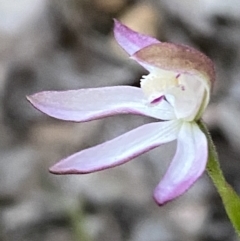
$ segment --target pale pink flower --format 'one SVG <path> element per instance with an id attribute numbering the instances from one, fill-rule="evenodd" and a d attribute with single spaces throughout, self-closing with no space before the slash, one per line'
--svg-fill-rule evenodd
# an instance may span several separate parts
<path id="1" fill-rule="evenodd" d="M 174 157 L 165 175 L 154 191 L 154 200 L 160 205 L 181 195 L 201 176 L 205 169 L 208 157 L 208 145 L 206 137 L 200 129 L 196 121 L 200 118 L 208 103 L 211 89 L 214 79 L 214 68 L 210 59 L 195 49 L 181 45 L 160 42 L 154 38 L 138 33 L 132 30 L 115 20 L 114 34 L 117 42 L 130 56 L 146 69 L 150 73 L 141 79 L 141 88 L 126 86 L 121 86 L 62 91 L 46 91 L 29 96 L 28 99 L 36 108 L 50 116 L 63 120 L 79 122 L 85 122 L 119 114 L 134 114 L 148 116 L 155 118 L 156 122 L 143 125 L 114 139 L 74 154 L 62 160 L 50 168 L 50 172 L 57 174 L 84 174 L 102 170 L 120 165 L 144 153 L 165 143 L 177 140 L 177 149 Z"/>

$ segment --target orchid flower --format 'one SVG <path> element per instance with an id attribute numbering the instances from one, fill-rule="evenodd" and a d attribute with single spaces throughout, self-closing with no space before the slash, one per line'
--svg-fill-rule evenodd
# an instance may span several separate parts
<path id="1" fill-rule="evenodd" d="M 74 154 L 62 160 L 50 168 L 50 172 L 56 174 L 82 174 L 95 172 L 123 164 L 144 153 L 165 143 L 177 140 L 177 146 L 175 155 L 166 173 L 154 191 L 154 200 L 161 205 L 179 196 L 189 189 L 205 170 L 208 157 L 208 143 L 205 135 L 198 126 L 198 121 L 201 117 L 209 101 L 211 89 L 215 77 L 213 65 L 210 59 L 200 52 L 192 48 L 186 46 L 160 42 L 156 39 L 136 32 L 132 30 L 115 20 L 114 32 L 115 38 L 119 45 L 129 54 L 131 59 L 135 60 L 150 73 L 141 78 L 141 88 L 128 86 L 119 86 L 63 91 L 44 91 L 27 97 L 31 104 L 48 115 L 62 120 L 78 122 L 85 122 L 119 114 L 133 114 L 153 117 L 156 121 L 139 127 L 114 139 Z"/>

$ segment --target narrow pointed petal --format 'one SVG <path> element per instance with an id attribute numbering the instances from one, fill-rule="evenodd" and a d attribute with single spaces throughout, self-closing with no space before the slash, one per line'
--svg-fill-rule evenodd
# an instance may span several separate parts
<path id="1" fill-rule="evenodd" d="M 156 188 L 154 192 L 154 198 L 157 203 L 161 205 L 179 196 L 189 189 L 197 179 L 201 176 L 205 169 L 207 161 L 208 155 L 208 148 L 206 136 L 204 134 L 200 129 L 196 123 L 184 123 L 180 130 L 177 141 L 177 150 L 175 155 L 165 175 L 162 180 Z"/>
<path id="2" fill-rule="evenodd" d="M 157 105 L 148 104 L 141 89 L 136 87 L 124 86 L 117 86 L 115 87 L 109 87 L 86 89 L 63 91 L 44 91 L 27 97 L 31 104 L 44 113 L 45 113 L 52 117 L 59 119 L 71 121 L 82 122 L 98 119 L 109 116 L 120 114 L 135 114 L 144 115 L 160 119 L 167 120 L 175 118 L 174 110 L 167 102 L 163 100 Z"/>
<path id="3" fill-rule="evenodd" d="M 174 120 L 175 121 L 170 121 L 153 123 L 147 124 L 137 128 L 118 137 L 112 140 L 108 141 L 104 143 L 88 149 L 79 152 L 61 161 L 52 167 L 49 171 L 55 174 L 81 174 L 93 172 L 117 166 L 122 164 L 148 151 L 165 143 L 175 140 L 178 134 L 181 122 Z"/>
<path id="4" fill-rule="evenodd" d="M 132 30 L 115 19 L 114 22 L 115 23 L 114 28 L 114 35 L 116 40 L 121 47 L 130 55 L 134 54 L 136 52 L 142 48 L 150 45 L 154 43 L 161 43 L 156 39 L 143 34 L 138 33 Z"/>

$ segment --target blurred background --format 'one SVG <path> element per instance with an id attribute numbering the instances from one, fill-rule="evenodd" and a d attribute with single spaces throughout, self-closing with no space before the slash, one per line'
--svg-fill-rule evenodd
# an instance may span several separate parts
<path id="1" fill-rule="evenodd" d="M 171 241 L 236 241 L 237 239 L 225 213 L 220 199 L 207 175 L 203 176 L 186 194 L 163 207 L 157 207 L 152 198 L 152 192 L 164 173 L 174 153 L 175 142 L 154 150 L 122 166 L 102 172 L 80 176 L 56 176 L 49 173 L 48 168 L 62 158 L 79 150 L 105 141 L 152 120 L 137 116 L 119 116 L 83 124 L 69 123 L 52 119 L 35 110 L 26 100 L 25 96 L 43 90 L 61 90 L 125 84 L 138 86 L 141 75 L 145 74 L 144 70 L 128 58 L 117 45 L 112 35 L 113 17 L 135 30 L 154 36 L 163 41 L 186 44 L 201 50 L 214 61 L 217 72 L 217 79 L 210 104 L 204 116 L 217 146 L 225 176 L 235 189 L 240 193 L 240 66 L 240 0 L 151 0 L 147 1 L 133 0 L 0 0 L 0 154 L 0 241 Z"/>

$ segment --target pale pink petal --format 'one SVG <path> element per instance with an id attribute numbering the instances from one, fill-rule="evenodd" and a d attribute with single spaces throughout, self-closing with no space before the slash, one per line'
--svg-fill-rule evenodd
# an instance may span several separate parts
<path id="1" fill-rule="evenodd" d="M 61 161 L 50 168 L 50 172 L 57 174 L 81 174 L 93 172 L 109 168 L 120 165 L 148 151 L 165 143 L 175 140 L 178 134 L 181 122 L 175 120 L 173 121 L 169 121 L 146 124 L 122 135 L 112 140 L 108 141 L 104 143 L 88 149 L 79 152 Z"/>
<path id="2" fill-rule="evenodd" d="M 200 129 L 196 123 L 189 123 L 185 122 L 181 128 L 177 140 L 177 150 L 175 155 L 165 175 L 162 180 L 156 188 L 154 192 L 154 198 L 157 203 L 161 205 L 179 196 L 192 186 L 195 181 L 200 177 L 205 170 L 208 156 L 208 148 L 206 136 L 204 134 Z"/>
<path id="3" fill-rule="evenodd" d="M 119 114 L 135 114 L 144 115 L 160 119 L 167 120 L 175 118 L 174 110 L 166 101 L 162 100 L 158 105 L 154 104 L 149 104 L 144 96 L 142 91 L 140 88 L 127 86 L 117 86 L 113 87 L 109 87 L 86 89 L 63 91 L 44 91 L 27 97 L 31 104 L 44 113 L 55 118 L 71 121 L 82 122 L 88 121 Z"/>
<path id="4" fill-rule="evenodd" d="M 115 22 L 114 29 L 114 35 L 116 40 L 121 47 L 130 55 L 134 54 L 136 52 L 142 48 L 150 45 L 154 43 L 160 43 L 158 40 L 152 37 L 142 34 L 139 33 L 132 30 L 118 21 L 116 20 L 113 21 Z"/>

